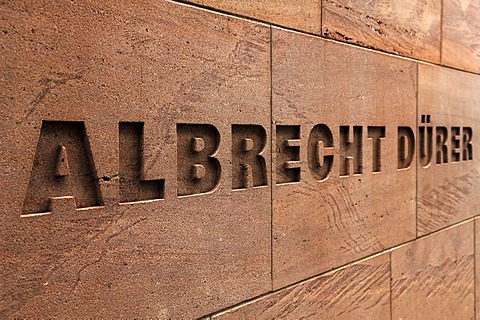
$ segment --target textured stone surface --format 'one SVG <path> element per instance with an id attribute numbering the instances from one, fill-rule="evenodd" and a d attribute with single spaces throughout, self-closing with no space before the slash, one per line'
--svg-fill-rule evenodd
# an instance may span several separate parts
<path id="1" fill-rule="evenodd" d="M 440 62 L 440 42 L 441 0 L 424 0 L 420 1 L 412 0 L 375 0 L 365 1 L 343 0 L 324 0 L 322 10 L 322 34 L 327 37 L 401 55 L 434 62 Z"/>
<path id="2" fill-rule="evenodd" d="M 225 11 L 261 20 L 267 22 L 299 30 L 311 33 L 320 34 L 321 28 L 320 22 L 321 16 L 321 0 L 299 0 L 295 1 L 283 0 L 245 0 L 241 1 L 231 0 L 185 0 L 185 1 L 199 4 Z"/>
<path id="3" fill-rule="evenodd" d="M 1 162 L 0 265 L 1 293 L 0 318 L 166 318 L 183 319 L 201 316 L 270 290 L 271 246 L 271 189 L 262 182 L 270 179 L 270 154 L 263 153 L 266 176 L 255 177 L 258 187 L 232 191 L 232 157 L 244 156 L 232 153 L 232 124 L 253 124 L 263 126 L 266 146 L 270 140 L 269 27 L 164 1 L 120 2 L 93 2 L 9 1 L 0 3 L 1 93 Z M 236 134 L 250 133 L 257 151 L 263 131 L 236 127 Z M 183 170 L 198 161 L 195 181 Z M 206 157 L 211 155 L 217 143 L 219 148 L 213 159 Z M 189 123 L 212 124 L 192 128 Z M 189 145 L 192 138 L 203 138 L 194 144 Z"/>
<path id="4" fill-rule="evenodd" d="M 442 64 L 462 69 L 473 72 L 480 73 L 480 2 L 473 0 L 443 0 L 442 39 Z"/>
<path id="5" fill-rule="evenodd" d="M 432 127 L 422 134 L 418 132 L 418 142 L 422 136 L 425 142 L 424 147 L 419 147 L 418 186 L 417 230 L 419 235 L 425 234 L 460 221 L 478 214 L 480 186 L 480 161 L 477 154 L 480 148 L 477 130 L 480 123 L 480 115 L 478 109 L 480 102 L 480 78 L 474 75 L 441 67 L 419 64 L 418 118 L 420 127 Z M 446 142 L 443 148 L 439 143 L 439 139 Z M 422 161 L 421 149 L 424 149 L 425 156 Z M 432 142 L 428 143 L 428 135 L 432 135 Z M 422 123 L 422 115 L 428 118 L 423 121 L 428 123 Z M 472 141 L 467 143 L 463 140 Z"/>
<path id="6" fill-rule="evenodd" d="M 480 303 L 480 296 L 478 293 L 480 289 L 480 277 L 479 279 L 480 273 L 480 220 L 478 217 L 475 221 L 475 255 L 475 278 L 476 284 L 475 282 L 476 289 L 475 293 L 476 293 L 476 302 L 475 300 L 476 308 L 475 307 L 476 314 L 476 320 L 480 319 L 480 309 L 479 311 Z"/>
<path id="7" fill-rule="evenodd" d="M 390 317 L 390 254 L 388 253 L 359 262 L 336 271 L 320 276 L 257 299 L 211 318 L 220 320 L 235 319 L 303 319 L 307 318 L 318 319 L 386 319 Z"/>
<path id="8" fill-rule="evenodd" d="M 0 319 L 64 318 L 141 319 L 262 319 L 282 318 L 369 319 L 472 319 L 480 290 L 479 236 L 480 174 L 477 137 L 479 124 L 480 76 L 405 59 L 255 22 L 260 21 L 371 48 L 479 73 L 479 2 L 468 0 L 444 0 L 417 1 L 383 0 L 363 1 L 344 0 L 260 1 L 179 0 L 102 2 L 97 0 L 51 1 L 0 1 L 0 154 Z M 243 18 L 213 12 L 204 8 L 228 12 Z"/>
<path id="9" fill-rule="evenodd" d="M 474 225 L 472 220 L 461 225 L 440 232 L 408 244 L 393 251 L 391 256 L 392 280 L 392 319 L 472 319 L 474 315 L 474 239 L 473 233 Z"/>
<path id="10" fill-rule="evenodd" d="M 276 125 L 274 141 L 275 149 L 273 206 L 273 272 L 274 288 L 278 288 L 408 240 L 415 236 L 415 160 L 403 169 L 398 169 L 397 126 L 408 126 L 414 129 L 416 122 L 416 64 L 408 61 L 301 34 L 273 29 L 273 120 Z M 334 155 L 329 177 L 322 180 L 318 170 L 318 157 L 324 154 Z M 317 124 L 325 124 L 330 128 L 333 141 L 333 148 L 323 148 L 316 143 L 323 139 L 325 146 L 331 145 L 326 139 L 315 135 L 317 129 L 312 130 Z M 367 136 L 378 133 L 375 126 L 385 127 L 380 148 L 375 152 L 374 143 Z M 341 136 L 346 141 L 350 134 L 350 141 L 360 140 L 363 146 L 359 152 L 351 143 L 349 148 L 339 141 Z M 353 155 L 354 159 L 349 165 L 339 166 L 344 163 L 349 164 L 342 157 Z M 350 133 L 346 134 L 339 126 L 349 126 Z M 353 167 L 349 174 L 341 176 L 343 170 Z M 285 169 L 298 164 L 300 169 Z M 295 145 L 295 138 L 299 139 L 299 149 Z M 288 148 L 285 140 L 293 139 Z M 362 126 L 362 132 L 358 133 L 358 126 Z M 331 156 L 322 158 L 330 162 Z M 309 143 L 310 131 L 314 133 Z M 361 164 L 355 159 L 363 159 Z"/>

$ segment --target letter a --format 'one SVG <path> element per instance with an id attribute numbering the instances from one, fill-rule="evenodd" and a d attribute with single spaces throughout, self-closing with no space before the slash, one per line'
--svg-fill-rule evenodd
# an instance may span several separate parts
<path id="1" fill-rule="evenodd" d="M 68 207 L 83 208 L 101 205 L 101 199 L 90 150 L 85 131 L 84 122 L 60 121 L 43 121 L 32 170 L 22 211 L 27 214 L 54 211 L 57 206 L 70 210 L 76 209 Z"/>

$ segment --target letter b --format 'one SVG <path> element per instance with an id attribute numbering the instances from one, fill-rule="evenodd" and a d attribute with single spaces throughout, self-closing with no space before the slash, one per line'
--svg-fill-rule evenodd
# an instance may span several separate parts
<path id="1" fill-rule="evenodd" d="M 177 124 L 177 195 L 182 196 L 209 192 L 214 190 L 218 184 L 221 176 L 221 170 L 220 163 L 215 157 L 220 141 L 220 136 L 218 131 L 213 125 L 201 124 Z"/>

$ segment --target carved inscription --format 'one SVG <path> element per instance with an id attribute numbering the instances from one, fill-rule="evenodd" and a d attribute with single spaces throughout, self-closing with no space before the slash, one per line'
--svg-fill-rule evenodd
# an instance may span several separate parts
<path id="1" fill-rule="evenodd" d="M 464 161 L 473 160 L 473 145 L 472 143 L 473 131 L 471 127 L 463 127 L 462 130 L 463 135 L 462 144 L 462 160 Z"/>
<path id="2" fill-rule="evenodd" d="M 415 139 L 413 130 L 409 127 L 400 126 L 398 129 L 398 136 L 397 134 L 398 140 L 398 169 L 404 169 L 409 168 L 412 162 L 414 157 L 415 147 Z"/>
<path id="3" fill-rule="evenodd" d="M 221 175 L 221 167 L 219 161 L 214 157 L 218 150 L 220 142 L 220 136 L 218 131 L 213 125 L 205 124 L 177 124 L 177 194 L 181 196 L 204 193 L 213 191 L 219 183 Z"/>
<path id="4" fill-rule="evenodd" d="M 422 126 L 418 127 L 419 135 L 419 162 L 423 168 L 427 168 L 431 163 L 433 152 L 433 127 L 429 125 L 427 126 L 430 122 L 430 115 L 422 115 Z"/>
<path id="5" fill-rule="evenodd" d="M 264 127 L 257 125 L 232 125 L 232 189 L 241 189 L 267 185 L 267 173 L 265 160 L 262 155 L 266 145 L 266 133 Z"/>
<path id="6" fill-rule="evenodd" d="M 439 164 L 444 163 L 448 163 L 448 148 L 446 144 L 447 143 L 448 135 L 448 131 L 446 127 L 440 126 L 442 127 L 436 127 L 436 163 Z"/>
<path id="7" fill-rule="evenodd" d="M 421 119 L 422 124 L 418 129 L 419 162 L 423 168 L 428 168 L 434 159 L 436 164 L 443 164 L 451 162 L 467 161 L 473 159 L 473 145 L 472 143 L 473 131 L 471 127 L 464 127 L 454 126 L 450 127 L 442 126 L 435 126 L 430 125 L 431 119 L 430 115 L 422 115 Z"/>
<path id="8" fill-rule="evenodd" d="M 368 126 L 368 138 L 372 140 L 372 172 L 381 172 L 382 162 L 381 142 L 385 139 L 385 127 L 381 126 Z"/>
<path id="9" fill-rule="evenodd" d="M 301 165 L 300 158 L 300 126 L 277 125 L 276 130 L 276 149 L 277 183 L 279 184 L 300 181 L 300 169 Z"/>
<path id="10" fill-rule="evenodd" d="M 95 177 L 95 169 L 88 140 L 83 122 L 62 121 L 43 121 L 40 135 L 36 149 L 31 175 L 23 207 L 23 213 L 35 213 L 54 212 L 56 207 L 66 210 L 96 206 L 102 205 L 98 183 Z"/>
<path id="11" fill-rule="evenodd" d="M 120 189 L 120 202 L 131 202 L 160 199 L 164 198 L 164 179 L 147 181 L 143 178 L 143 146 L 144 124 L 139 122 L 121 122 L 119 125 L 119 167 Z"/>
<path id="12" fill-rule="evenodd" d="M 417 152 L 419 165 L 425 169 L 433 165 L 442 165 L 452 162 L 469 161 L 473 160 L 473 131 L 471 127 L 431 125 L 431 115 L 422 115 L 422 122 L 415 135 L 414 128 L 403 126 L 397 127 L 397 137 L 387 141 L 386 126 L 338 126 L 338 142 L 334 137 L 332 130 L 327 124 L 316 124 L 310 130 L 307 141 L 302 141 L 300 125 L 276 125 L 275 130 L 276 184 L 296 183 L 302 180 L 301 169 L 305 162 L 309 174 L 319 182 L 329 179 L 335 161 L 339 161 L 339 177 L 345 178 L 364 173 L 365 166 L 371 167 L 371 173 L 382 173 L 382 145 L 388 141 L 397 143 L 398 170 L 409 170 Z M 43 121 L 32 170 L 22 211 L 25 215 L 70 210 L 103 205 L 89 143 L 83 122 L 67 121 Z M 177 193 L 179 197 L 211 192 L 215 191 L 222 177 L 222 165 L 215 155 L 227 145 L 221 145 L 220 134 L 216 127 L 210 124 L 177 124 Z M 163 199 L 165 192 L 165 179 L 147 180 L 144 173 L 144 122 L 119 122 L 119 202 L 124 203 Z M 263 155 L 268 145 L 266 130 L 260 125 L 231 124 L 231 176 L 232 190 L 249 189 L 268 185 L 267 163 Z M 364 164 L 363 154 L 364 144 L 371 143 L 372 155 L 369 162 Z M 307 159 L 302 159 L 301 151 L 305 143 Z"/>
<path id="13" fill-rule="evenodd" d="M 334 159 L 333 136 L 329 127 L 324 124 L 315 125 L 310 132 L 308 140 L 308 163 L 310 172 L 318 182 L 328 178 L 330 172 L 333 164 Z"/>
<path id="14" fill-rule="evenodd" d="M 340 126 L 340 176 L 348 176 L 353 173 L 354 174 L 361 174 L 363 171 L 363 154 L 362 131 L 362 126 L 354 126 L 352 131 L 349 126 Z"/>

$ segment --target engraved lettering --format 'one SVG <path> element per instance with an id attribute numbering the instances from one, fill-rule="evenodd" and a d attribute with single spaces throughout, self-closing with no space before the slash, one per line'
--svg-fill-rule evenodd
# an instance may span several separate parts
<path id="1" fill-rule="evenodd" d="M 461 158 L 460 145 L 461 141 L 460 140 L 460 127 L 451 127 L 451 156 L 452 162 L 459 162 Z"/>
<path id="2" fill-rule="evenodd" d="M 83 122 L 65 121 L 43 121 L 37 146 L 32 170 L 22 211 L 27 214 L 33 213 L 58 212 L 63 212 L 79 208 L 98 206 L 102 204 L 100 192 L 96 178 L 90 147 Z"/>
<path id="3" fill-rule="evenodd" d="M 372 172 L 380 172 L 382 164 L 381 161 L 381 140 L 385 138 L 385 131 L 386 131 L 384 126 L 368 126 L 368 138 L 372 139 Z"/>
<path id="4" fill-rule="evenodd" d="M 351 132 L 349 126 L 340 126 L 340 176 L 349 176 L 353 170 L 353 174 L 362 174 L 363 170 L 362 131 L 363 131 L 362 126 L 354 126 Z"/>
<path id="5" fill-rule="evenodd" d="M 433 152 L 433 126 L 420 126 L 418 129 L 419 135 L 418 139 L 419 155 L 419 162 L 422 167 L 427 168 L 431 164 Z"/>
<path id="6" fill-rule="evenodd" d="M 317 181 L 321 181 L 327 179 L 330 173 L 333 163 L 334 158 L 333 137 L 331 130 L 324 124 L 315 125 L 310 132 L 308 140 L 308 163 L 311 174 Z"/>
<path id="7" fill-rule="evenodd" d="M 220 162 L 215 157 L 219 147 L 220 141 L 220 136 L 218 131 L 213 125 L 205 124 L 177 124 L 177 195 L 182 196 L 211 192 L 216 188 L 220 180 L 221 174 L 221 169 Z"/>
<path id="8" fill-rule="evenodd" d="M 441 127 L 436 127 L 436 162 L 437 164 L 448 163 L 448 148 L 446 144 L 447 143 L 448 135 L 448 130 L 446 127 L 440 126 Z"/>
<path id="9" fill-rule="evenodd" d="M 276 170 L 277 176 L 276 180 L 277 184 L 296 182 L 300 181 L 301 162 L 300 161 L 300 126 L 282 125 L 276 125 Z"/>
<path id="10" fill-rule="evenodd" d="M 267 172 L 265 159 L 262 155 L 264 151 L 266 143 L 266 133 L 264 128 L 259 125 L 232 125 L 232 189 L 241 189 L 267 185 Z"/>
<path id="11" fill-rule="evenodd" d="M 473 131 L 471 127 L 463 127 L 462 151 L 463 159 L 465 161 L 474 159 L 473 158 L 473 147 L 472 143 Z"/>
<path id="12" fill-rule="evenodd" d="M 412 162 L 414 154 L 415 148 L 415 140 L 413 131 L 410 127 L 406 127 L 400 126 L 398 129 L 397 139 L 398 143 L 398 169 L 405 169 L 409 168 Z"/>
<path id="13" fill-rule="evenodd" d="M 79 208 L 101 206 L 103 202 L 84 123 L 75 121 L 43 121 L 22 211 L 24 216 L 34 216 L 58 212 L 67 212 Z M 214 126 L 209 124 L 177 124 L 177 196 L 185 196 L 213 192 L 221 180 L 221 165 L 216 156 L 220 146 L 220 134 Z M 401 126 L 397 128 L 398 170 L 410 168 L 417 145 L 419 165 L 427 169 L 435 160 L 436 164 L 449 163 L 449 156 L 452 162 L 473 160 L 473 127 L 447 126 L 430 126 L 431 115 L 421 115 L 422 124 L 418 128 L 418 141 L 416 146 L 415 135 L 411 127 Z M 119 203 L 126 203 L 165 199 L 165 178 L 146 179 L 147 174 L 143 158 L 146 153 L 144 149 L 144 122 L 119 122 Z M 264 154 L 267 142 L 266 130 L 259 125 L 231 124 L 231 138 L 232 190 L 249 189 L 268 185 L 268 173 Z M 338 156 L 340 177 L 346 177 L 363 173 L 363 139 L 369 139 L 372 143 L 372 173 L 382 172 L 382 145 L 388 129 L 384 126 L 368 126 L 364 137 L 362 126 L 339 126 Z M 275 147 L 276 155 L 276 184 L 299 182 L 301 178 L 301 125 L 277 125 Z M 306 145 L 307 166 L 312 176 L 318 182 L 329 179 L 335 159 L 334 139 L 331 129 L 325 124 L 317 124 L 310 131 Z M 108 181 L 107 177 L 100 180 Z"/>
<path id="14" fill-rule="evenodd" d="M 143 201 L 159 199 L 164 199 L 164 179 L 152 180 L 146 181 L 143 176 L 143 172 L 144 124 L 140 122 L 119 122 L 119 168 L 120 190 L 120 203 Z"/>

